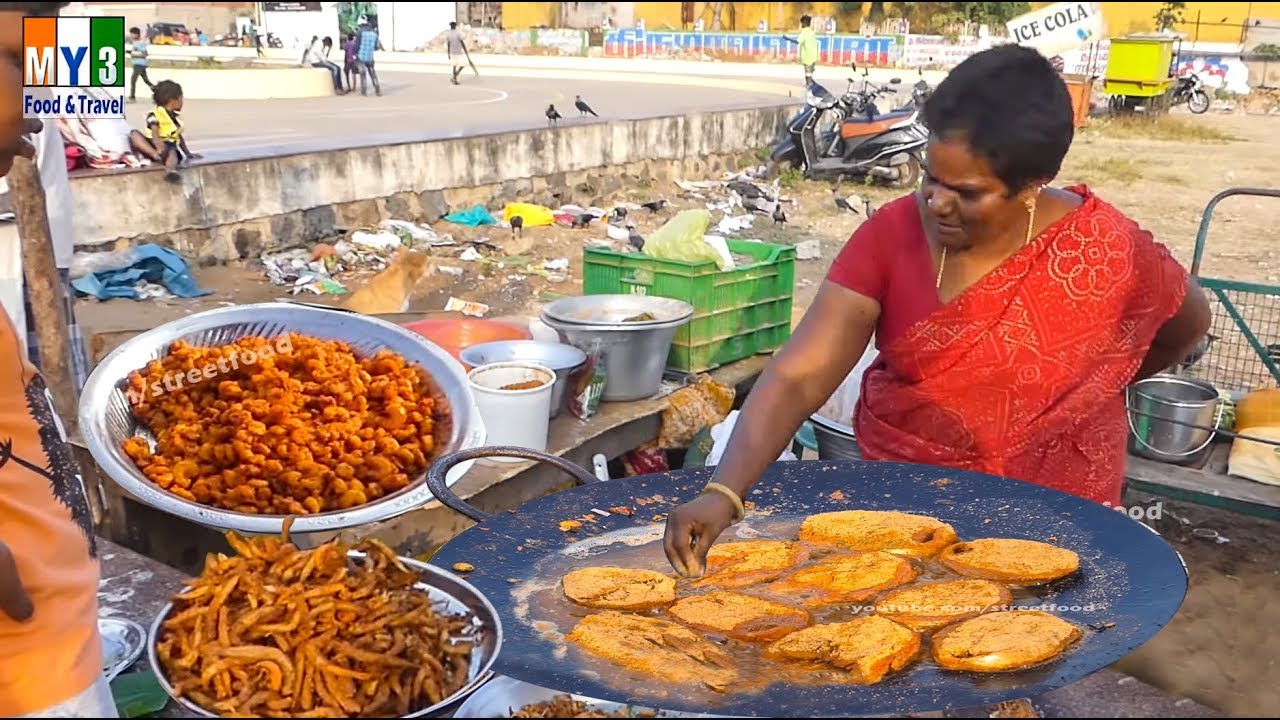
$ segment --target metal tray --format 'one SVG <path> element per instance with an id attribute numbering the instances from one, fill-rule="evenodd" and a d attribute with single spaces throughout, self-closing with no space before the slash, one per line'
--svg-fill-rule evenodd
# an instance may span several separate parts
<path id="1" fill-rule="evenodd" d="M 423 717 L 430 716 L 458 703 L 494 677 L 491 667 L 504 641 L 502 624 L 495 608 L 480 591 L 456 575 L 412 558 L 400 557 L 402 564 L 421 573 L 422 581 L 415 586 L 425 592 L 441 611 L 457 614 L 466 613 L 472 617 L 473 637 L 476 641 L 471 659 L 468 684 L 439 703 L 402 717 Z M 200 717 L 219 717 L 186 698 L 178 697 L 159 662 L 156 650 L 161 626 L 173 609 L 173 603 L 167 603 L 151 624 L 146 643 L 148 657 L 159 683 L 173 699 Z M 364 553 L 352 550 L 347 553 L 351 558 L 364 558 Z"/>
<path id="2" fill-rule="evenodd" d="M 201 346 L 223 345 L 247 336 L 274 337 L 291 332 L 346 342 L 357 353 L 370 354 L 387 349 L 420 366 L 430 375 L 452 410 L 448 441 L 437 454 L 483 445 L 486 434 L 461 364 L 439 347 L 419 335 L 391 323 L 346 311 L 277 303 L 265 303 L 212 310 L 179 319 L 132 338 L 107 356 L 94 370 L 82 392 L 78 417 L 86 445 L 104 472 L 137 499 L 160 510 L 208 527 L 258 534 L 280 534 L 285 515 L 256 515 L 225 510 L 191 502 L 159 488 L 142 474 L 120 446 L 128 438 L 138 434 L 155 441 L 134 416 L 123 388 L 128 375 L 166 354 L 171 343 L 180 339 Z M 355 508 L 296 517 L 291 529 L 295 533 L 334 531 L 392 518 L 422 506 L 433 499 L 424 472 L 401 491 Z M 466 463 L 450 471 L 447 482 L 452 485 L 466 473 L 472 463 Z"/>
<path id="3" fill-rule="evenodd" d="M 136 622 L 120 618 L 102 617 L 97 620 L 102 647 L 102 667 L 104 679 L 109 682 L 131 666 L 142 654 L 147 644 L 147 630 Z"/>
<path id="4" fill-rule="evenodd" d="M 533 685 L 506 676 L 497 676 L 472 693 L 452 715 L 456 718 L 510 718 L 513 712 L 526 706 L 551 700 L 566 693 Z M 648 717 L 667 718 L 700 718 L 729 717 L 657 710 L 573 695 L 573 699 L 584 702 L 588 708 L 606 714 L 625 713 L 630 717 L 636 717 L 643 713 Z"/>

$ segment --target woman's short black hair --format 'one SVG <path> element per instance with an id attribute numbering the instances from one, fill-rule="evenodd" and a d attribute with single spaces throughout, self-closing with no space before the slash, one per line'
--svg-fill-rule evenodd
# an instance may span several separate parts
<path id="1" fill-rule="evenodd" d="M 170 80 L 163 80 L 155 84 L 153 91 L 153 101 L 158 106 L 163 106 L 169 102 L 182 97 L 183 93 L 182 87 L 174 81 Z"/>
<path id="2" fill-rule="evenodd" d="M 941 139 L 962 138 L 977 155 L 984 158 L 1007 187 L 1010 194 L 1016 194 L 1036 181 L 1056 176 L 1070 147 L 1074 132 L 1074 113 L 1067 87 L 1047 58 L 1034 49 L 1011 44 L 1002 45 L 977 53 L 956 66 L 940 84 L 926 103 L 923 115 L 930 132 Z"/>

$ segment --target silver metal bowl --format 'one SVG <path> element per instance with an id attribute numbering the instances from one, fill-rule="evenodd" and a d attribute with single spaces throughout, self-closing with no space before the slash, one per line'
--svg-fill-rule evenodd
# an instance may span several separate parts
<path id="1" fill-rule="evenodd" d="M 464 364 L 473 368 L 492 363 L 518 361 L 533 362 L 554 371 L 557 379 L 552 389 L 550 417 L 556 417 L 564 407 L 571 375 L 586 362 L 586 354 L 578 348 L 562 343 L 528 340 L 488 342 L 468 347 L 460 351 L 460 358 Z"/>
<path id="2" fill-rule="evenodd" d="M 565 341 L 589 353 L 598 351 L 602 355 L 606 378 L 602 401 L 631 401 L 650 397 L 658 392 L 671 347 L 677 332 L 693 316 L 694 308 L 687 303 L 674 299 L 634 295 L 593 295 L 558 300 L 545 306 L 541 314 L 542 321 L 558 332 Z M 655 317 L 653 321 L 621 322 L 626 318 L 648 312 Z"/>
<path id="3" fill-rule="evenodd" d="M 263 303 L 212 310 L 173 321 L 130 339 L 110 354 L 94 369 L 81 395 L 78 418 L 85 443 L 103 471 L 137 499 L 160 510 L 209 527 L 255 534 L 280 534 L 285 516 L 241 513 L 195 503 L 165 491 L 144 476 L 120 446 L 128 438 L 139 434 L 154 444 L 154 438 L 135 418 L 124 390 L 128 375 L 166 354 L 171 343 L 180 339 L 201 346 L 225 345 L 245 336 L 276 337 L 291 332 L 345 342 L 356 352 L 368 356 L 380 350 L 391 350 L 424 369 L 446 399 L 452 412 L 448 438 L 437 453 L 441 454 L 485 445 L 486 434 L 461 364 L 445 351 L 418 334 L 384 321 L 339 309 L 276 303 Z M 291 531 L 298 534 L 339 530 L 396 517 L 432 501 L 433 495 L 425 483 L 425 472 L 400 491 L 355 508 L 296 517 Z M 448 485 L 453 485 L 473 463 L 466 461 L 449 472 Z"/>
<path id="4" fill-rule="evenodd" d="M 529 705 L 549 701 L 565 693 L 530 684 L 504 676 L 497 676 L 473 692 L 452 715 L 456 718 L 510 718 L 513 712 Z M 575 700 L 584 702 L 589 709 L 608 715 L 622 712 L 634 717 L 642 713 L 653 712 L 653 717 L 664 718 L 705 718 L 722 717 L 716 715 L 684 713 L 660 710 L 655 711 L 645 708 L 589 698 L 577 695 L 570 695 Z"/>
<path id="5" fill-rule="evenodd" d="M 437 610 L 449 614 L 468 614 L 472 619 L 472 633 L 468 636 L 475 641 L 470 663 L 469 682 L 455 693 L 436 704 L 409 714 L 402 717 L 422 717 L 431 715 L 460 702 L 494 677 L 490 669 L 502 645 L 503 633 L 501 621 L 495 608 L 479 590 L 458 576 L 429 564 L 406 557 L 399 557 L 405 566 L 420 572 L 423 581 L 414 586 L 428 594 Z M 166 675 L 159 661 L 156 649 L 162 624 L 173 610 L 173 603 L 165 604 L 151 625 L 146 642 L 149 661 L 160 684 L 171 697 L 199 717 L 219 717 L 219 715 L 203 708 L 185 697 L 179 697 Z M 353 550 L 347 554 L 354 558 L 363 558 L 365 554 Z"/>

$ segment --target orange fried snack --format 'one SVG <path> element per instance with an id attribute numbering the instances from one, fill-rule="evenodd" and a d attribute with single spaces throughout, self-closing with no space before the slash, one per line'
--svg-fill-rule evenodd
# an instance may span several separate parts
<path id="1" fill-rule="evenodd" d="M 921 647 L 920 636 L 906 628 L 880 616 L 871 616 L 840 623 L 818 625 L 793 633 L 770 645 L 766 650 L 766 656 L 776 659 L 788 659 L 829 664 L 849 671 L 856 682 L 866 684 L 878 683 L 889 673 L 902 669 L 912 660 Z"/>
<path id="2" fill-rule="evenodd" d="M 961 579 L 928 583 L 895 591 L 882 598 L 876 608 L 876 613 L 918 632 L 929 632 L 953 623 L 1006 607 L 1012 600 L 1011 592 L 1005 587 L 990 581 Z"/>
<path id="3" fill-rule="evenodd" d="M 854 510 L 817 514 L 806 518 L 801 527 L 799 539 L 804 542 L 820 546 L 829 546 L 862 551 L 883 551 L 910 557 L 931 557 L 958 539 L 957 535 L 950 525 L 929 517 L 891 511 L 872 511 Z"/>
<path id="4" fill-rule="evenodd" d="M 1082 631 L 1067 621 L 1041 611 L 1015 610 L 987 614 L 949 626 L 935 634 L 932 643 L 932 656 L 942 667 L 953 670 L 989 673 L 1014 671 L 1038 665 L 1055 659 L 1083 637 Z"/>
<path id="5" fill-rule="evenodd" d="M 403 565 L 390 548 L 374 540 L 359 545 L 365 560 L 355 564 L 335 541 L 304 552 L 277 538 L 243 539 L 231 532 L 228 536 L 237 556 L 209 555 L 203 573 L 178 595 L 160 629 L 156 649 L 161 671 L 177 694 L 218 715 L 248 717 L 396 717 L 434 705 L 466 685 L 472 648 L 469 617 L 443 615 L 425 592 L 413 587 L 420 576 Z"/>
<path id="6" fill-rule="evenodd" d="M 775 594 L 799 597 L 808 605 L 820 605 L 859 602 L 870 598 L 879 593 L 905 584 L 914 580 L 919 572 L 909 560 L 884 552 L 867 552 L 832 556 L 788 574 L 770 585 L 770 591 Z"/>
<path id="7" fill-rule="evenodd" d="M 700 683 L 717 692 L 726 692 L 739 676 L 724 650 L 696 633 L 674 622 L 613 611 L 607 611 L 585 617 L 566 638 L 591 653 L 624 667 L 673 683 Z"/>
<path id="8" fill-rule="evenodd" d="M 691 583 L 697 587 L 712 585 L 728 588 L 737 588 L 777 579 L 782 573 L 807 561 L 809 557 L 808 549 L 796 542 L 762 539 L 718 544 L 711 548 L 707 556 L 707 574 Z"/>
<path id="9" fill-rule="evenodd" d="M 156 437 L 154 451 L 140 435 L 124 441 L 123 450 L 150 481 L 181 498 L 222 509 L 255 514 L 301 515 L 353 508 L 402 489 L 427 468 L 435 453 L 435 433 L 448 425 L 448 407 L 433 393 L 426 373 L 386 350 L 362 360 L 345 343 L 292 334 L 281 338 L 245 337 L 223 346 L 203 348 L 176 341 L 165 356 L 128 376 L 126 391 L 135 415 Z"/>
<path id="10" fill-rule="evenodd" d="M 664 606 L 676 600 L 675 581 L 671 578 L 651 570 L 604 567 L 589 567 L 571 571 L 562 578 L 563 591 L 569 600 L 584 607 L 619 610 L 642 611 Z"/>
<path id="11" fill-rule="evenodd" d="M 1044 543 L 1030 540 L 989 538 L 954 544 L 942 551 L 938 559 L 943 566 L 959 575 L 1019 585 L 1033 585 L 1057 580 L 1079 570 L 1079 557 L 1075 552 Z"/>
<path id="12" fill-rule="evenodd" d="M 780 603 L 731 591 L 718 591 L 689 597 L 676 602 L 668 611 L 672 617 L 696 629 L 720 634 L 742 641 L 773 641 L 810 624 L 811 618 L 808 612 Z"/>

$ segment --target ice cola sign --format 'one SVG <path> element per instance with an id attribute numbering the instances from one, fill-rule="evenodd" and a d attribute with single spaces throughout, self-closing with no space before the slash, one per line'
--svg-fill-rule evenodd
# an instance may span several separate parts
<path id="1" fill-rule="evenodd" d="M 1015 18 L 1007 23 L 1008 32 L 1017 44 L 1035 48 L 1047 56 L 1057 55 L 1106 38 L 1106 27 L 1099 3 L 1063 2 L 1051 5 Z"/>

